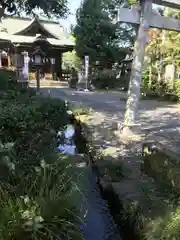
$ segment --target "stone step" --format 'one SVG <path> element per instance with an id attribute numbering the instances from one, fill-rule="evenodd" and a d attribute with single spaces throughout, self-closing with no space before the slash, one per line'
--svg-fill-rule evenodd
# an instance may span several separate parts
<path id="1" fill-rule="evenodd" d="M 68 82 L 62 81 L 56 81 L 44 80 L 40 80 L 40 86 L 58 86 L 66 88 L 68 88 Z M 29 85 L 32 86 L 36 86 L 36 80 L 31 80 L 30 82 L 29 80 Z"/>

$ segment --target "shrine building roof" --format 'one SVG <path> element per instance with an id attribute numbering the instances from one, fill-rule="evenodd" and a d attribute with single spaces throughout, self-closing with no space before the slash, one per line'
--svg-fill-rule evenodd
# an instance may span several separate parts
<path id="1" fill-rule="evenodd" d="M 32 19 L 19 17 L 5 16 L 2 20 L 0 24 L 0 41 L 9 41 L 13 43 L 20 43 L 18 44 L 25 43 L 29 44 L 33 43 L 37 36 L 37 34 L 41 34 L 46 37 L 50 44 L 56 46 L 62 46 L 66 47 L 70 46 L 74 47 L 74 42 L 70 35 L 67 32 L 58 22 L 49 20 L 43 20 L 38 17 L 36 17 Z"/>

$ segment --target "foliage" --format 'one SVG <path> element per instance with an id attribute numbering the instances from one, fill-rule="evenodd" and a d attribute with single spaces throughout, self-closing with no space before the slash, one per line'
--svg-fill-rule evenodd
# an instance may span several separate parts
<path id="1" fill-rule="evenodd" d="M 142 98 L 158 98 L 164 100 L 168 100 L 177 102 L 180 98 L 179 97 L 179 80 L 174 81 L 174 84 L 171 84 L 167 82 L 163 81 L 158 82 L 157 79 L 157 74 L 153 73 L 151 81 L 151 85 L 149 82 L 149 73 L 146 69 L 143 73 L 142 83 L 141 86 L 141 90 Z M 156 70 L 155 67 L 154 70 Z"/>
<path id="2" fill-rule="evenodd" d="M 129 231 L 133 232 L 134 239 L 151 240 L 155 240 L 159 239 L 162 240 L 166 240 L 179 239 L 179 220 L 179 206 L 178 199 L 169 192 L 169 187 L 168 189 L 163 186 L 161 186 L 154 181 L 147 177 L 142 175 L 142 177 L 138 186 L 140 196 L 137 200 L 129 199 L 131 200 L 122 201 L 123 208 L 121 210 L 121 219 L 122 223 L 127 223 L 129 227 Z"/>
<path id="3" fill-rule="evenodd" d="M 56 239 L 81 239 L 81 235 L 78 222 L 80 221 L 77 217 L 77 212 L 72 200 L 76 197 L 78 188 L 77 181 L 79 175 L 73 167 L 73 163 L 66 158 L 55 156 L 56 157 L 51 156 L 52 164 L 47 164 L 42 161 L 40 165 L 36 167 L 28 168 L 28 173 L 22 171 L 22 169 L 15 168 L 13 173 L 9 172 L 9 177 L 14 178 L 15 186 L 9 181 L 4 183 L 1 179 L 0 186 L 0 207 L 1 211 L 0 228 L 0 238 L 5 240 L 12 239 L 49 239 L 55 238 Z M 2 156 L 1 158 L 1 164 L 2 162 Z"/>
<path id="4" fill-rule="evenodd" d="M 77 71 L 80 68 L 81 62 L 80 58 L 77 56 L 75 50 L 71 51 L 73 52 L 67 52 L 63 54 L 62 59 L 63 69 L 67 70 L 67 69 L 69 70 L 73 68 L 74 69 Z"/>
<path id="5" fill-rule="evenodd" d="M 1 1 L 1 5 L 2 5 L 4 9 L 12 14 L 17 14 L 22 13 L 22 11 L 26 12 L 27 14 L 31 14 L 32 12 L 32 10 L 39 9 L 43 10 L 43 11 L 46 15 L 50 17 L 51 16 L 63 17 L 67 15 L 68 11 L 68 6 L 67 8 L 68 1 L 66 0 L 57 0 L 53 1 L 49 0 L 37 0 L 39 1 L 31 0 L 23 1 L 23 2 L 20 0 L 11 1 L 13 0 L 5 0 Z"/>
<path id="6" fill-rule="evenodd" d="M 117 77 L 116 79 L 117 74 L 116 70 L 106 69 L 102 69 L 104 70 L 100 70 L 91 75 L 91 82 L 96 88 L 100 89 L 115 88 L 113 87 L 117 86 Z"/>
<path id="7" fill-rule="evenodd" d="M 75 116 L 86 115 L 88 115 L 89 114 L 91 109 L 82 107 L 77 108 L 79 107 L 73 108 L 72 106 L 73 113 Z"/>
<path id="8" fill-rule="evenodd" d="M 153 195 L 149 196 L 148 189 L 146 189 L 147 196 L 151 197 L 151 201 L 154 202 L 154 206 L 158 206 L 159 210 L 151 208 L 151 217 L 149 220 L 146 216 L 147 221 L 147 225 L 145 231 L 145 239 L 149 240 L 162 239 L 168 240 L 173 239 L 179 239 L 179 229 L 180 224 L 179 219 L 180 210 L 179 212 L 179 181 L 180 179 L 179 170 L 178 157 L 178 155 L 176 160 L 174 155 L 172 155 L 167 152 L 155 150 L 155 148 L 149 150 L 146 146 L 143 151 L 144 152 L 143 171 L 154 179 L 154 187 L 155 185 L 159 186 L 159 191 L 161 188 L 161 193 L 157 195 L 158 188 L 154 189 Z M 155 200 L 159 201 L 155 203 Z"/>
<path id="9" fill-rule="evenodd" d="M 15 101 L 9 102 L 9 100 L 0 102 L 1 110 L 1 119 L 0 130 L 1 128 L 0 138 L 3 144 L 10 142 L 14 143 L 13 147 L 19 166 L 21 166 L 39 164 L 41 157 L 45 157 L 48 162 L 49 155 L 53 150 L 56 146 L 56 133 L 65 127 L 68 121 L 68 116 L 66 112 L 67 109 L 64 103 L 58 100 L 42 99 L 40 100 L 30 100 L 24 103 Z"/>
<path id="10" fill-rule="evenodd" d="M 119 31 L 119 25 L 113 22 L 113 14 L 115 7 L 115 3 L 110 3 L 109 0 L 99 0 L 101 1 L 89 0 L 91 1 L 84 0 L 80 8 L 77 12 L 77 24 L 74 29 L 74 33 L 76 40 L 76 51 L 78 56 L 82 59 L 85 55 L 89 55 L 90 59 L 90 65 L 97 67 L 97 62 L 103 68 L 111 68 L 113 63 L 122 61 L 121 60 L 125 57 L 128 50 L 120 47 L 119 35 L 122 37 L 124 33 L 123 31 Z"/>
<path id="11" fill-rule="evenodd" d="M 15 71 L 8 70 L 4 69 L 1 69 L 0 72 L 0 91 L 2 90 L 6 90 L 12 88 L 11 84 L 12 85 L 16 80 L 14 79 L 16 79 L 16 75 Z"/>
<path id="12" fill-rule="evenodd" d="M 147 174 L 152 177 L 159 183 L 160 183 L 166 187 L 164 188 L 169 188 L 169 192 L 172 192 L 178 195 L 179 195 L 180 185 L 180 176 L 179 165 L 177 161 L 179 160 L 177 155 L 176 157 L 175 153 L 172 157 L 172 155 L 168 150 L 168 153 L 162 150 L 154 149 L 156 148 L 150 149 L 146 148 L 148 149 L 144 149 L 143 167 L 143 171 Z"/>
<path id="13" fill-rule="evenodd" d="M 180 100 L 180 79 L 177 79 L 174 84 L 175 93 L 178 98 L 179 102 Z"/>
<path id="14" fill-rule="evenodd" d="M 69 82 L 69 87 L 72 88 L 76 88 L 76 87 L 78 80 L 78 74 L 76 70 L 74 69 L 72 69 L 71 76 Z"/>
<path id="15" fill-rule="evenodd" d="M 143 76 L 143 79 L 141 88 L 143 95 L 155 96 L 162 97 L 167 100 L 171 100 L 176 101 L 179 99 L 178 92 L 178 84 L 176 80 L 173 84 L 166 83 L 164 78 L 165 70 L 166 65 L 171 64 L 175 65 L 177 71 L 179 71 L 180 57 L 179 59 L 180 43 L 180 34 L 175 32 L 155 29 L 151 29 L 149 33 L 150 40 L 146 50 L 147 58 L 148 59 Z M 163 15 L 173 17 L 179 19 L 180 17 L 180 10 L 173 10 L 166 7 Z M 150 71 L 151 68 L 151 73 Z"/>
<path id="16" fill-rule="evenodd" d="M 22 239 L 30 239 L 34 240 L 41 239 L 82 239 L 79 226 L 80 221 L 75 201 L 80 194 L 79 185 L 81 181 L 81 176 L 74 164 L 74 159 L 67 158 L 56 151 L 56 141 L 57 131 L 62 130 L 69 122 L 66 105 L 63 101 L 47 98 L 41 98 L 34 96 L 34 91 L 29 89 L 23 89 L 16 83 L 13 88 L 4 90 L 1 95 L 0 102 L 1 115 L 0 124 L 0 239 L 6 240 L 13 239 L 21 240 Z"/>

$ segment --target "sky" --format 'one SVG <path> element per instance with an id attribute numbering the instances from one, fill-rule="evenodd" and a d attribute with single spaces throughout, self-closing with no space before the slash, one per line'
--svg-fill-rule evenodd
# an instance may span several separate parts
<path id="1" fill-rule="evenodd" d="M 69 0 L 68 6 L 70 10 L 71 14 L 69 15 L 67 19 L 62 20 L 61 18 L 60 20 L 60 24 L 67 29 L 71 29 L 70 28 L 71 25 L 75 25 L 76 21 L 76 16 L 75 18 L 76 11 L 80 6 L 81 0 Z M 153 7 L 156 8 L 157 8 L 157 5 L 153 4 Z"/>
<path id="2" fill-rule="evenodd" d="M 70 10 L 71 14 L 69 15 L 67 19 L 64 20 L 60 19 L 60 22 L 62 25 L 63 26 L 68 29 L 69 29 L 71 25 L 75 25 L 76 17 L 75 18 L 76 11 L 80 6 L 81 0 L 69 0 L 69 2 L 68 6 Z"/>

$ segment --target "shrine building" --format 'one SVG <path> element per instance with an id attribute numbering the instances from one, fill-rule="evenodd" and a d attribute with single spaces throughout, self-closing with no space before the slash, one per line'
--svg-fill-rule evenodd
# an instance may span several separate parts
<path id="1" fill-rule="evenodd" d="M 68 51 L 72 51 L 74 47 L 74 43 L 70 36 L 58 22 L 50 20 L 41 20 L 37 15 L 34 19 L 27 18 L 17 17 L 7 16 L 3 17 L 0 23 L 0 68 L 6 68 L 18 71 L 19 72 L 23 67 L 24 62 L 23 58 L 28 55 L 30 59 L 29 64 L 29 79 L 35 79 L 35 70 L 33 66 L 32 57 L 31 59 L 32 54 L 35 50 L 35 43 L 40 36 L 47 40 L 48 46 L 47 45 L 42 49 L 46 56 L 43 61 L 44 61 L 41 71 L 45 79 L 57 79 L 61 80 L 62 74 L 62 54 Z"/>

